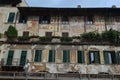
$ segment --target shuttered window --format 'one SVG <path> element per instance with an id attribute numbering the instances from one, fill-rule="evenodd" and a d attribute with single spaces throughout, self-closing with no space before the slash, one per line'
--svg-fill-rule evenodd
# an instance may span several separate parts
<path id="1" fill-rule="evenodd" d="M 24 66 L 26 62 L 26 59 L 27 51 L 23 51 L 21 52 L 20 65 L 23 66 Z"/>
<path id="2" fill-rule="evenodd" d="M 116 64 L 117 62 L 115 51 L 103 51 L 104 55 L 104 63 L 107 64 Z"/>
<path id="3" fill-rule="evenodd" d="M 6 65 L 12 65 L 13 58 L 14 52 L 15 51 L 11 50 L 8 52 L 7 62 Z"/>
<path id="4" fill-rule="evenodd" d="M 14 21 L 15 13 L 9 13 L 8 22 L 12 22 L 11 23 Z"/>
<path id="5" fill-rule="evenodd" d="M 77 59 L 78 63 L 84 63 L 84 52 L 82 51 L 77 51 Z"/>
<path id="6" fill-rule="evenodd" d="M 117 63 L 120 64 L 120 51 L 118 52 L 117 53 Z"/>
<path id="7" fill-rule="evenodd" d="M 49 50 L 49 57 L 48 61 L 51 62 L 55 62 L 55 50 Z"/>
<path id="8" fill-rule="evenodd" d="M 90 64 L 95 63 L 96 64 L 100 64 L 100 56 L 99 51 L 89 51 L 89 62 Z"/>
<path id="9" fill-rule="evenodd" d="M 41 62 L 42 54 L 42 50 L 36 50 L 35 52 L 35 56 L 34 61 L 37 62 Z"/>
<path id="10" fill-rule="evenodd" d="M 70 62 L 70 51 L 68 50 L 63 50 L 63 62 Z"/>

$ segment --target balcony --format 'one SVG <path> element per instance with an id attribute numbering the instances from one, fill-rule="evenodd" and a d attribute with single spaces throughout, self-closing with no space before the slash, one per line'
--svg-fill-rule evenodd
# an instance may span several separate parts
<path id="1" fill-rule="evenodd" d="M 97 80 L 95 79 L 104 80 L 119 80 L 120 79 L 120 75 L 112 74 L 114 75 L 102 74 L 86 74 L 72 73 L 40 73 L 42 72 L 34 73 L 30 73 L 27 75 L 24 74 L 24 72 L 0 72 L 0 79 L 4 80 L 2 79 L 16 80 L 20 79 L 21 80 L 25 79 L 26 80 Z"/>
<path id="2" fill-rule="evenodd" d="M 11 72 L 16 71 L 21 71 L 19 72 L 24 71 L 23 66 L 21 66 L 19 65 L 20 61 L 21 60 L 17 58 L 13 58 L 11 62 L 10 60 L 8 61 L 12 63 L 11 64 L 7 64 L 7 59 L 5 58 L 3 59 L 2 59 L 1 63 L 1 67 L 2 71 L 13 71 Z"/>

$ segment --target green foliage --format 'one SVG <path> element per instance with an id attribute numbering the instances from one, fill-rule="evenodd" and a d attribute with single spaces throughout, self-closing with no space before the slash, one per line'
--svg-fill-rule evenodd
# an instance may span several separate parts
<path id="1" fill-rule="evenodd" d="M 47 37 L 46 36 L 38 38 L 41 40 L 39 41 L 46 42 L 51 42 L 52 38 L 53 37 Z"/>
<path id="2" fill-rule="evenodd" d="M 17 37 L 18 33 L 16 29 L 16 28 L 11 25 L 10 25 L 8 29 L 5 33 L 7 37 L 7 41 L 14 41 Z"/>
<path id="3" fill-rule="evenodd" d="M 118 42 L 120 39 L 119 38 L 120 32 L 115 30 L 110 29 L 109 31 L 105 31 L 101 34 L 102 36 L 102 40 L 104 41 L 108 41 L 114 43 Z"/>
<path id="4" fill-rule="evenodd" d="M 119 39 L 120 33 L 120 32 L 115 30 L 110 29 L 109 31 L 105 31 L 101 33 L 101 34 L 97 32 L 93 32 L 83 33 L 81 36 L 81 41 L 85 41 L 90 42 L 88 41 L 93 42 L 99 42 L 99 41 L 103 42 L 101 41 L 105 42 L 116 43 L 120 43 L 120 37 Z"/>
<path id="5" fill-rule="evenodd" d="M 12 39 L 18 38 L 17 37 L 18 33 L 16 29 L 16 28 L 11 25 L 10 25 L 7 31 L 6 30 L 6 34 L 7 38 Z"/>
<path id="6" fill-rule="evenodd" d="M 70 37 L 62 37 L 59 39 L 63 42 L 68 42 L 72 41 L 72 38 Z"/>
<path id="7" fill-rule="evenodd" d="M 18 37 L 18 40 L 21 41 L 29 41 L 30 39 L 30 37 L 28 36 L 22 36 Z"/>
<path id="8" fill-rule="evenodd" d="M 89 33 L 85 33 L 81 34 L 81 37 L 82 41 L 99 41 L 101 39 L 101 35 L 99 33 L 95 32 L 87 32 Z"/>

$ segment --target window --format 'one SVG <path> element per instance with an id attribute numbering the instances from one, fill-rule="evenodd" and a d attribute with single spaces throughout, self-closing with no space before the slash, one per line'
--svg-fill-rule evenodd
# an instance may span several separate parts
<path id="1" fill-rule="evenodd" d="M 84 63 L 84 52 L 82 51 L 77 51 L 77 59 L 78 63 Z"/>
<path id="2" fill-rule="evenodd" d="M 29 31 L 24 31 L 23 34 L 23 36 L 29 36 Z"/>
<path id="3" fill-rule="evenodd" d="M 26 23 L 28 18 L 26 15 L 20 15 L 19 22 L 20 23 Z"/>
<path id="4" fill-rule="evenodd" d="M 88 16 L 87 19 L 87 24 L 93 24 L 94 22 L 93 21 L 93 17 L 92 16 Z"/>
<path id="5" fill-rule="evenodd" d="M 69 36 L 68 32 L 62 32 L 62 37 L 68 37 Z"/>
<path id="6" fill-rule="evenodd" d="M 47 37 L 52 37 L 52 32 L 46 32 L 45 35 Z"/>
<path id="7" fill-rule="evenodd" d="M 117 61 L 119 65 L 120 63 L 120 51 L 118 51 L 117 54 Z"/>
<path id="8" fill-rule="evenodd" d="M 96 64 L 100 64 L 100 56 L 99 51 L 89 51 L 89 63 L 91 64 L 95 63 Z"/>
<path id="9" fill-rule="evenodd" d="M 55 62 L 55 50 L 49 50 L 49 57 L 48 61 L 51 62 Z"/>
<path id="10" fill-rule="evenodd" d="M 15 51 L 11 50 L 8 52 L 7 62 L 6 65 L 12 65 L 12 63 L 14 52 Z"/>
<path id="11" fill-rule="evenodd" d="M 69 21 L 68 17 L 63 17 L 62 20 L 62 24 L 68 24 L 69 22 Z"/>
<path id="12" fill-rule="evenodd" d="M 65 63 L 70 62 L 70 51 L 68 50 L 63 50 L 63 62 L 67 62 Z"/>
<path id="13" fill-rule="evenodd" d="M 50 17 L 48 16 L 40 16 L 39 19 L 39 23 L 42 24 L 50 24 Z"/>
<path id="14" fill-rule="evenodd" d="M 15 13 L 11 12 L 10 14 L 9 12 L 8 22 L 11 23 L 14 21 Z"/>
<path id="15" fill-rule="evenodd" d="M 107 64 L 116 64 L 117 63 L 116 54 L 115 56 L 115 51 L 103 51 L 104 55 L 104 63 Z"/>
<path id="16" fill-rule="evenodd" d="M 27 51 L 21 51 L 21 52 L 20 65 L 23 66 L 24 66 L 26 62 L 26 59 Z"/>
<path id="17" fill-rule="evenodd" d="M 35 56 L 34 61 L 37 62 L 41 62 L 42 54 L 42 50 L 36 50 L 35 52 Z"/>

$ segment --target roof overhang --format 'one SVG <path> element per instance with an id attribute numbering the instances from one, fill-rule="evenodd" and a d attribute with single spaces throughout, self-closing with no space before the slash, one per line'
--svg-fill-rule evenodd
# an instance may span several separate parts
<path id="1" fill-rule="evenodd" d="M 0 4 L 12 4 L 16 5 L 22 2 L 21 0 L 0 0 Z"/>
<path id="2" fill-rule="evenodd" d="M 115 16 L 119 16 L 120 14 L 120 8 L 51 8 L 37 7 L 18 7 L 18 8 L 20 12 L 20 14 L 29 15 L 39 15 L 37 16 L 43 15 L 58 16 L 82 16 L 97 15 L 103 15 L 107 16 L 108 15 Z"/>

